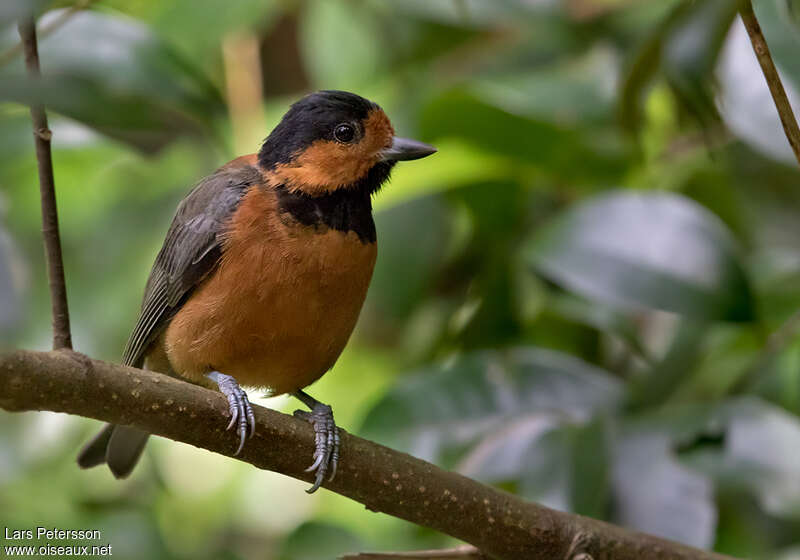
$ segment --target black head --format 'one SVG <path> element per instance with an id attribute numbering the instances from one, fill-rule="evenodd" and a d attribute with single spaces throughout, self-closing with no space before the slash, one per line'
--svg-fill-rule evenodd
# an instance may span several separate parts
<path id="1" fill-rule="evenodd" d="M 320 194 L 359 184 L 370 177 L 380 177 L 380 182 L 386 179 L 394 162 L 403 159 L 414 159 L 436 152 L 433 147 L 417 142 L 396 138 L 389 119 L 378 105 L 360 96 L 343 91 L 327 90 L 310 94 L 294 103 L 265 141 L 259 153 L 259 165 L 272 177 L 272 181 L 309 194 Z"/>
<path id="2" fill-rule="evenodd" d="M 334 90 L 325 90 L 310 94 L 294 103 L 265 141 L 259 154 L 259 162 L 262 167 L 269 168 L 277 164 L 290 162 L 295 154 L 305 149 L 318 140 L 334 141 L 334 131 L 336 126 L 342 123 L 362 123 L 373 109 L 381 110 L 376 104 L 355 94 Z"/>

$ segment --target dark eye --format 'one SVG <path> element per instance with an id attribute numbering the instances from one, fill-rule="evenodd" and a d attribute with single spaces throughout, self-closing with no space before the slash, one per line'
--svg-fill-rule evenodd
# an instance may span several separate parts
<path id="1" fill-rule="evenodd" d="M 338 142 L 347 143 L 352 141 L 355 135 L 355 131 L 353 126 L 349 124 L 340 124 L 335 127 L 334 132 L 334 137 Z"/>

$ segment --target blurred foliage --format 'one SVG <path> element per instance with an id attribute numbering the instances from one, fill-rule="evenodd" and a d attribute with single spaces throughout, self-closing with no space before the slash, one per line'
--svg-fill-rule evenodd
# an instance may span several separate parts
<path id="1" fill-rule="evenodd" d="M 43 100 L 50 108 L 58 198 L 76 348 L 99 358 L 118 360 L 150 267 L 176 205 L 194 181 L 231 158 L 238 131 L 226 114 L 244 85 L 234 82 L 222 49 L 231 37 L 249 37 L 257 47 L 263 99 L 250 116 L 268 132 L 292 100 L 312 89 L 341 87 L 381 102 L 401 134 L 435 143 L 437 156 L 399 167 L 375 202 L 380 248 L 374 279 L 356 334 L 337 366 L 312 389 L 347 429 L 546 504 L 744 557 L 800 559 L 800 362 L 796 311 L 800 306 L 800 178 L 733 0 L 348 1 L 198 1 L 97 0 L 85 11 L 63 17 L 71 3 L 9 0 L 0 6 L 0 332 L 3 346 L 48 347 L 49 308 L 40 237 L 35 162 L 25 101 Z M 133 477 L 119 483 L 104 470 L 78 471 L 72 457 L 96 422 L 44 413 L 2 416 L 0 427 L 0 524 L 14 528 L 44 526 L 99 528 L 119 558 L 211 558 L 320 559 L 355 550 L 425 548 L 451 544 L 442 535 L 384 516 L 324 491 L 308 498 L 297 482 L 173 442 L 154 441 Z M 800 4 L 794 0 L 754 0 L 755 8 L 792 100 L 800 101 Z M 32 84 L 23 73 L 12 21 L 29 8 L 41 12 L 43 80 Z M 288 410 L 294 404 L 278 397 L 267 404 Z"/>

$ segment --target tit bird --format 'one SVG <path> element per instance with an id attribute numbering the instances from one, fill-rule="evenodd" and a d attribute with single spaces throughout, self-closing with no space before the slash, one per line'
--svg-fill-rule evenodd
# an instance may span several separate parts
<path id="1" fill-rule="evenodd" d="M 220 390 L 228 399 L 230 415 L 229 429 L 235 425 L 239 440 L 237 455 L 255 428 L 254 414 L 242 385 L 266 388 L 271 395 L 290 393 L 311 409 L 294 413 L 314 425 L 316 445 L 310 470 L 316 474 L 310 493 L 318 489 L 326 475 L 334 476 L 338 460 L 339 435 L 331 409 L 302 390 L 331 369 L 344 348 L 359 316 L 376 260 L 376 231 L 372 216 L 371 197 L 389 177 L 395 162 L 426 157 L 437 150 L 430 145 L 396 136 L 389 119 L 378 105 L 350 92 L 321 90 L 295 102 L 264 142 L 259 152 L 235 159 L 200 181 L 180 204 L 147 281 L 141 312 L 124 351 L 123 364 L 169 374 Z M 118 479 L 129 475 L 140 456 L 149 434 L 128 426 L 108 425 L 79 452 L 78 463 L 83 469 L 106 463 Z"/>

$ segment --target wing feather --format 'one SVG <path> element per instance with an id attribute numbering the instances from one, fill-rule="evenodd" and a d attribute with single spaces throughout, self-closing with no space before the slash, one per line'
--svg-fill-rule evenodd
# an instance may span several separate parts
<path id="1" fill-rule="evenodd" d="M 152 268 L 146 287 L 140 315 L 127 343 L 123 356 L 123 364 L 140 367 L 149 347 L 167 325 L 193 291 L 217 266 L 221 253 L 222 236 L 230 219 L 247 189 L 260 182 L 261 176 L 258 170 L 251 166 L 223 167 L 201 181 L 179 205 L 162 247 Z"/>

